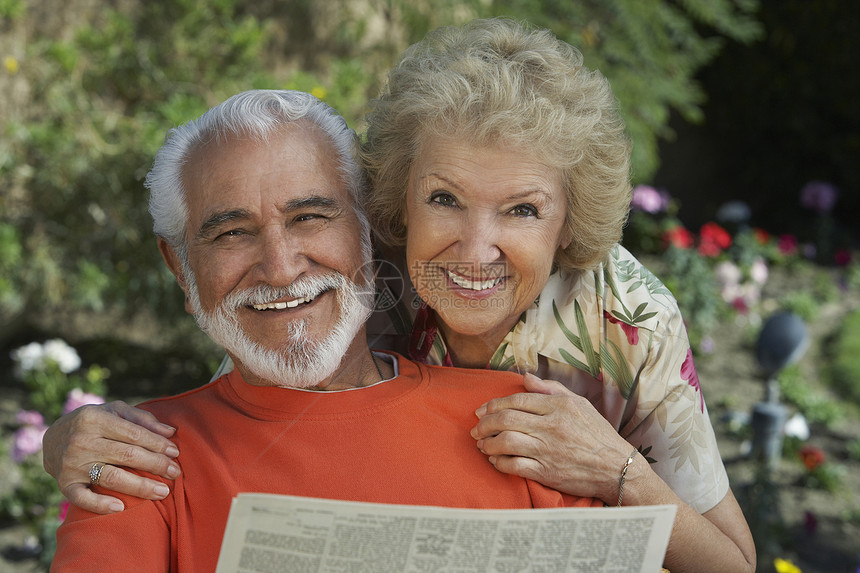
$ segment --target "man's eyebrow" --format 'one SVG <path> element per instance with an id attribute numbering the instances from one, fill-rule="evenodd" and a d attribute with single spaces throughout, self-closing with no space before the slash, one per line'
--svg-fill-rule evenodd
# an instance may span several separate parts
<path id="1" fill-rule="evenodd" d="M 292 200 L 285 203 L 282 208 L 283 212 L 288 212 L 311 208 L 318 208 L 330 210 L 339 210 L 341 206 L 338 201 L 332 198 L 319 195 L 310 195 L 312 196 Z"/>
<path id="2" fill-rule="evenodd" d="M 226 223 L 238 220 L 244 220 L 250 218 L 250 214 L 247 210 L 241 209 L 230 210 L 214 213 L 202 223 L 197 233 L 198 238 L 206 236 L 208 233 Z"/>

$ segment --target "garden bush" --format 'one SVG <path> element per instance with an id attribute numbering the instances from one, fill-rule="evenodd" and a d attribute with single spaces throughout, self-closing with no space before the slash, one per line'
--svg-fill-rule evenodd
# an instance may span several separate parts
<path id="1" fill-rule="evenodd" d="M 841 326 L 836 335 L 832 347 L 832 365 L 830 371 L 831 382 L 835 390 L 842 396 L 860 406 L 860 311 L 856 310 L 843 317 Z"/>

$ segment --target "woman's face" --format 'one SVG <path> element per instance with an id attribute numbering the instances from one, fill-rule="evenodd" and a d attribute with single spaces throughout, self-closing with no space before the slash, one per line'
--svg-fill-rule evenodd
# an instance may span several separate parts
<path id="1" fill-rule="evenodd" d="M 556 250 L 570 243 L 563 230 L 567 211 L 567 202 L 560 171 L 541 162 L 526 149 L 511 147 L 474 147 L 454 138 L 435 137 L 424 141 L 410 172 L 406 201 L 407 259 L 411 278 L 419 296 L 441 316 L 443 330 L 469 336 L 483 336 L 492 347 L 496 346 L 541 292 L 551 271 Z"/>

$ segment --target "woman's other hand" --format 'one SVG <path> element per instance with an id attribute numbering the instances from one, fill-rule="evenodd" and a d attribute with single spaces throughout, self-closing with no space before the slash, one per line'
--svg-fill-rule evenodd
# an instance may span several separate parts
<path id="1" fill-rule="evenodd" d="M 476 411 L 479 421 L 470 433 L 481 451 L 489 456 L 489 461 L 500 471 L 530 479 L 572 495 L 598 498 L 610 505 L 616 505 L 618 498 L 618 478 L 620 469 L 631 453 L 633 447 L 620 436 L 588 400 L 568 390 L 558 382 L 542 379 L 527 373 L 523 378 L 527 392 L 491 400 Z"/>
<path id="2" fill-rule="evenodd" d="M 144 471 L 169 479 L 175 479 L 181 472 L 175 459 L 179 454 L 178 447 L 168 439 L 174 434 L 175 429 L 160 422 L 151 414 L 120 401 L 115 401 L 101 406 L 90 405 L 81 407 L 57 420 L 47 431 L 43 439 L 43 463 L 45 470 L 57 480 L 61 491 L 72 504 L 95 513 L 106 514 L 124 510 L 124 506 L 119 499 L 93 492 L 90 487 L 90 471 L 95 463 L 105 464 L 99 476 L 99 487 L 150 500 L 164 499 L 169 493 L 167 486 L 161 482 L 136 475 L 119 467 L 123 466 Z"/>

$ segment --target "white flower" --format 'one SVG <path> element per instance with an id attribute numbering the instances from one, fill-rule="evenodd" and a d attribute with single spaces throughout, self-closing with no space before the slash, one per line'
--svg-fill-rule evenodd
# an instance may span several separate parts
<path id="1" fill-rule="evenodd" d="M 757 257 L 752 263 L 749 270 L 750 276 L 755 283 L 759 285 L 764 285 L 768 278 L 768 268 L 763 258 Z"/>
<path id="2" fill-rule="evenodd" d="M 10 354 L 14 361 L 18 362 L 18 368 L 23 374 L 35 370 L 43 369 L 49 361 L 54 361 L 62 372 L 67 374 L 76 370 L 81 366 L 81 360 L 76 350 L 61 339 L 51 339 L 42 344 L 34 342 L 14 350 Z"/>
<path id="3" fill-rule="evenodd" d="M 13 360 L 18 363 L 19 370 L 26 373 L 41 367 L 43 356 L 42 345 L 36 342 L 31 343 L 14 350 L 10 354 Z"/>
<path id="4" fill-rule="evenodd" d="M 796 413 L 789 419 L 785 422 L 783 429 L 785 435 L 798 438 L 804 441 L 810 437 L 810 431 L 804 416 L 800 413 Z"/>
<path id="5" fill-rule="evenodd" d="M 43 346 L 44 355 L 45 359 L 50 359 L 55 361 L 62 372 L 68 374 L 78 369 L 81 365 L 81 360 L 76 350 L 61 339 L 53 339 L 45 342 Z"/>
<path id="6" fill-rule="evenodd" d="M 741 277 L 741 270 L 737 265 L 730 261 L 721 261 L 714 269 L 716 280 L 721 287 L 729 287 L 736 286 L 740 283 Z"/>

